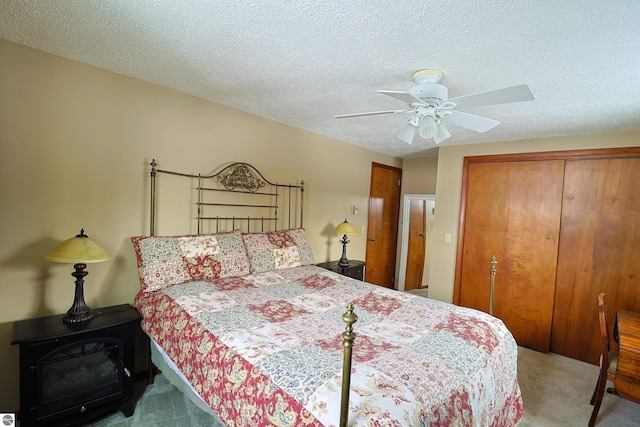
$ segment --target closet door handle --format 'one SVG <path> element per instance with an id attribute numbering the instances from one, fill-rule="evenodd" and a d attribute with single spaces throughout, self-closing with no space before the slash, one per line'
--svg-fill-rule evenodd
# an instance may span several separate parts
<path id="1" fill-rule="evenodd" d="M 368 238 L 368 240 L 373 242 L 374 240 L 375 242 L 375 237 L 371 236 Z"/>

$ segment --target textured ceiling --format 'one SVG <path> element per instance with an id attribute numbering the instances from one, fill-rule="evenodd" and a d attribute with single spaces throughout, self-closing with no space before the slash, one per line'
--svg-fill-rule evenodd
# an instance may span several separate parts
<path id="1" fill-rule="evenodd" d="M 467 112 L 500 120 L 501 125 L 483 134 L 450 125 L 452 137 L 441 144 L 446 145 L 633 129 L 640 128 L 640 8 L 635 0 L 586 1 L 528 0 L 375 1 L 205 0 L 76 0 L 4 0 L 0 2 L 0 38 L 188 93 L 205 99 L 374 150 L 404 158 L 429 154 L 433 141 L 416 138 L 411 146 L 391 135 L 407 117 L 393 114 L 335 120 L 335 114 L 404 108 L 403 102 L 378 94 L 376 89 L 407 90 L 412 86 L 412 73 L 423 68 L 441 69 L 451 97 L 527 83 L 537 97 L 535 101 L 476 108 Z"/>

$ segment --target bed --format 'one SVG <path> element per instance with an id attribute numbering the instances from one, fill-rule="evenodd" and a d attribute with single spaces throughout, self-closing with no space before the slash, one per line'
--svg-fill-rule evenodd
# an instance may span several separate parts
<path id="1" fill-rule="evenodd" d="M 158 169 L 154 160 L 151 165 L 151 235 L 133 237 L 141 285 L 133 304 L 142 314 L 142 328 L 151 340 L 153 362 L 165 376 L 204 410 L 214 414 L 228 426 L 513 426 L 521 420 L 524 412 L 517 379 L 517 345 L 502 321 L 485 313 L 361 282 L 315 266 L 315 260 L 302 221 L 304 193 L 303 183 L 264 189 L 275 185 L 247 163 L 232 163 L 209 175 L 175 173 Z M 157 175 L 162 173 L 189 179 L 196 206 L 196 234 L 155 236 Z M 221 201 L 227 191 L 264 198 L 269 202 Z M 239 215 L 210 215 L 203 212 L 203 207 L 250 211 Z M 223 186 L 213 202 L 206 200 L 214 184 Z M 260 209 L 270 211 L 269 215 L 255 214 Z M 287 211 L 286 220 L 277 215 Z"/>

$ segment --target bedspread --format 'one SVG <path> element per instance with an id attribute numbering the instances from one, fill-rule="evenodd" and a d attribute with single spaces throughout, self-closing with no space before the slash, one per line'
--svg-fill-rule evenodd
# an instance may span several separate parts
<path id="1" fill-rule="evenodd" d="M 178 284 L 153 292 L 139 292 L 134 303 L 143 316 L 142 329 L 159 343 L 201 396 L 226 424 L 237 426 L 337 426 L 339 422 L 342 363 L 342 333 L 345 327 L 341 317 L 348 302 L 354 305 L 358 320 L 353 327 L 356 337 L 354 346 L 349 411 L 349 426 L 514 426 L 524 415 L 517 377 L 517 346 L 512 336 L 500 320 L 485 313 L 357 281 L 314 266 L 300 266 L 244 276 Z"/>

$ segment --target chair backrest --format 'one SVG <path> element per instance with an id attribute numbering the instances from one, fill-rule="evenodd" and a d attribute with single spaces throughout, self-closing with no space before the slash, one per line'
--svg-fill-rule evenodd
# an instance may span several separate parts
<path id="1" fill-rule="evenodd" d="M 602 348 L 601 354 L 602 354 L 602 366 L 608 367 L 609 363 L 609 354 L 610 344 L 609 331 L 607 319 L 606 314 L 606 308 L 605 293 L 600 293 L 598 296 L 599 314 L 599 318 L 600 332 Z"/>

